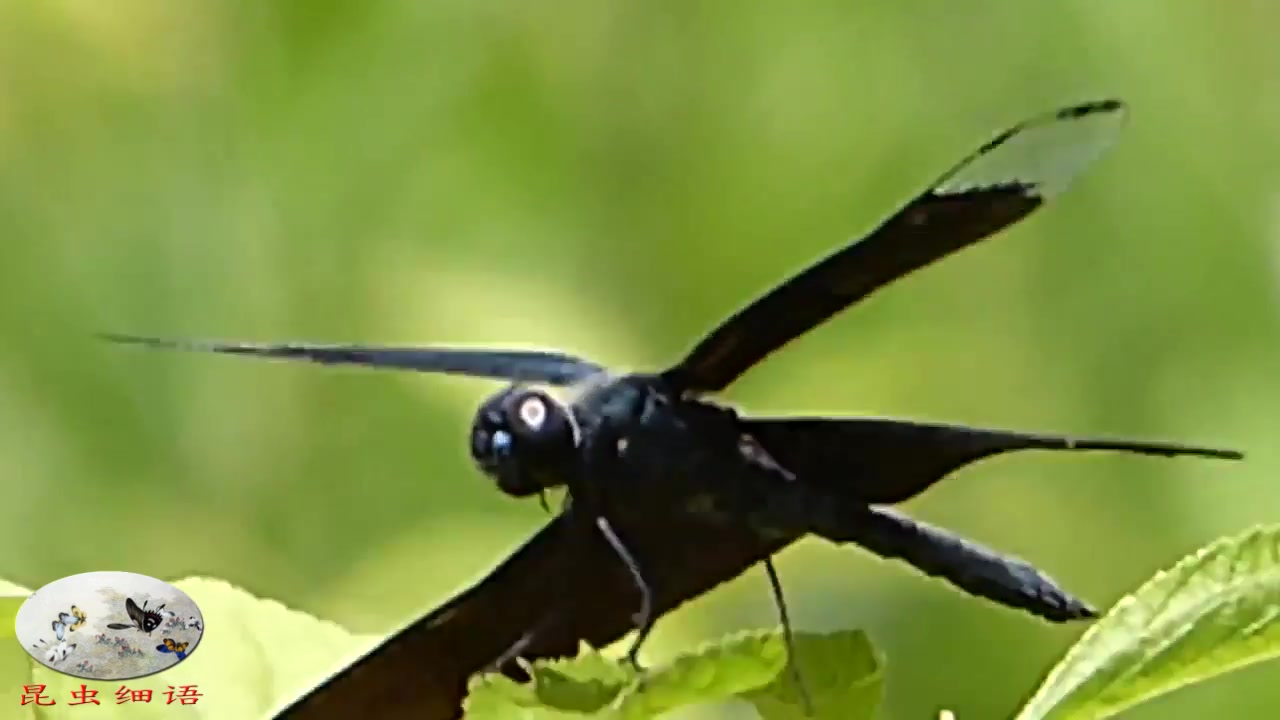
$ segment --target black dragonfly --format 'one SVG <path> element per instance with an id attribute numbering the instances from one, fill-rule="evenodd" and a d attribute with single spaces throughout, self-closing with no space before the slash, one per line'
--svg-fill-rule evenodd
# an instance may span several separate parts
<path id="1" fill-rule="evenodd" d="M 564 486 L 567 502 L 548 524 L 478 583 L 406 627 L 281 712 L 278 718 L 457 717 L 469 675 L 491 667 L 523 679 L 516 657 L 532 659 L 573 655 L 582 639 L 599 648 L 637 630 L 627 656 L 633 661 L 657 617 L 762 562 L 779 606 L 784 632 L 790 630 L 772 555 L 806 535 L 857 545 L 950 582 L 965 592 L 1057 622 L 1092 618 L 1096 611 L 1030 565 L 888 508 L 916 496 L 963 465 L 1015 450 L 1109 450 L 1153 455 L 1240 459 L 1239 452 L 1171 443 L 1083 438 L 878 418 L 850 417 L 749 417 L 708 399 L 779 348 L 890 282 L 1015 224 L 1060 192 L 1111 144 L 1124 122 L 1125 106 L 1113 99 L 1062 108 L 1015 125 L 980 147 L 860 241 L 851 243 L 761 296 L 708 334 L 676 365 L 657 373 L 614 374 L 588 360 L 559 352 L 168 340 L 128 335 L 107 335 L 115 341 L 167 348 L 484 377 L 512 383 L 480 405 L 472 426 L 469 451 L 480 469 L 506 494 L 524 498 Z M 575 396 L 565 404 L 538 386 L 570 387 Z"/>

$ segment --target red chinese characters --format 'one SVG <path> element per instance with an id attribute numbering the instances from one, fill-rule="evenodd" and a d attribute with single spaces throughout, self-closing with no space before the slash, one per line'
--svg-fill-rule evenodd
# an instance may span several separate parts
<path id="1" fill-rule="evenodd" d="M 153 691 L 149 689 L 140 689 L 132 690 L 122 684 L 116 692 L 116 704 L 122 704 L 128 702 L 136 702 L 147 703 L 151 702 Z"/>
<path id="2" fill-rule="evenodd" d="M 38 685 L 24 685 L 20 703 L 22 705 L 34 704 L 44 706 L 56 704 L 56 701 L 51 698 L 44 695 L 44 690 L 48 686 L 42 684 Z"/>
<path id="3" fill-rule="evenodd" d="M 163 693 L 166 698 L 165 704 L 195 705 L 203 695 L 196 685 L 169 686 Z M 56 706 L 57 701 L 46 693 L 47 684 L 22 685 L 20 705 Z M 115 692 L 115 704 L 136 703 L 151 703 L 154 695 L 153 689 L 133 688 L 122 684 Z M 70 691 L 71 700 L 67 704 L 71 706 L 84 705 L 102 705 L 101 701 L 97 698 L 99 691 L 81 683 L 78 689 Z"/>
<path id="4" fill-rule="evenodd" d="M 80 689 L 72 691 L 72 702 L 68 705 L 79 705 L 90 704 L 101 705 L 100 701 L 96 699 L 97 690 L 88 689 L 86 685 L 81 684 Z"/>
<path id="5" fill-rule="evenodd" d="M 169 686 L 165 694 L 168 698 L 165 704 L 171 704 L 178 702 L 183 705 L 195 704 L 203 694 L 198 692 L 195 685 L 181 685 L 175 690 L 174 686 Z"/>

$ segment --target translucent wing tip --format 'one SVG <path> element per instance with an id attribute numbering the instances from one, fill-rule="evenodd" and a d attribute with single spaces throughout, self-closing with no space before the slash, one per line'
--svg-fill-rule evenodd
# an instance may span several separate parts
<path id="1" fill-rule="evenodd" d="M 1212 459 L 1236 461 L 1242 461 L 1246 459 L 1246 454 L 1242 451 L 1232 449 L 1210 448 L 1191 448 L 1182 454 L 1197 456 Z"/>
<path id="2" fill-rule="evenodd" d="M 94 334 L 94 337 L 100 340 L 114 343 L 166 347 L 179 347 L 184 344 L 176 341 L 156 338 L 109 332 L 99 332 Z"/>
<path id="3" fill-rule="evenodd" d="M 1240 461 L 1245 460 L 1245 452 L 1236 449 L 1168 442 L 1098 438 L 1039 437 L 1036 441 L 1040 447 L 1051 449 L 1116 451 L 1167 457 L 1196 457 L 1217 460 Z"/>
<path id="4" fill-rule="evenodd" d="M 1113 143 L 1126 122 L 1127 106 L 1120 99 L 1103 99 L 1068 106 L 1030 118 L 998 135 L 942 178 L 933 189 L 938 194 L 955 194 L 978 188 L 1007 186 L 1020 188 L 1029 195 L 1044 199 L 1059 195 L 1088 166 L 1100 157 Z"/>
<path id="5" fill-rule="evenodd" d="M 251 346 L 232 345 L 216 342 L 173 339 L 105 332 L 95 333 L 97 339 L 118 344 L 123 344 L 170 350 L 197 352 L 247 353 L 254 353 L 259 349 Z"/>
<path id="6" fill-rule="evenodd" d="M 337 363 L 378 365 L 359 356 L 363 350 L 356 347 L 330 346 L 307 344 L 265 344 L 234 341 L 165 338 L 127 334 L 100 332 L 95 335 L 99 339 L 114 343 L 164 350 L 200 353 L 215 353 L 239 356 L 254 356 L 286 360 L 305 360 L 321 363 Z"/>

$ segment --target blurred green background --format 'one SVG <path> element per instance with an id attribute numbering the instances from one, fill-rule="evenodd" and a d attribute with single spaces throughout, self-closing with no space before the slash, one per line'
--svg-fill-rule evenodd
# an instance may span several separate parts
<path id="1" fill-rule="evenodd" d="M 1196 441 L 1248 449 L 1245 465 L 1103 456 L 1019 455 L 972 467 L 909 506 L 912 513 L 1028 559 L 1101 606 L 1213 537 L 1277 518 L 1280 338 L 1277 334 L 1280 124 L 1280 6 L 1264 3 L 885 3 L 585 2 L 285 2 L 1 1 L 0 21 L 0 466 L 7 499 L 0 511 L 0 576 L 33 588 L 74 572 L 120 568 L 166 578 L 211 574 L 363 632 L 389 632 L 480 576 L 546 519 L 536 502 L 508 501 L 470 467 L 465 441 L 473 407 L 495 387 L 476 381 L 145 352 L 95 343 L 94 330 L 257 339 L 556 346 L 624 367 L 653 369 L 673 360 L 713 324 L 774 282 L 869 227 L 996 131 L 1028 115 L 1074 101 L 1116 94 L 1133 105 L 1123 140 L 1066 195 L 1018 229 L 904 281 L 775 356 L 732 388 L 726 399 L 751 411 L 884 414 L 1027 429 Z M 886 719 L 934 717 L 945 706 L 964 719 L 1007 717 L 1082 627 L 1051 627 L 855 551 L 806 540 L 780 558 L 795 622 L 806 629 L 864 626 L 890 657 Z M 776 622 L 764 575 L 755 571 L 662 621 L 648 654 L 654 659 L 722 632 Z M 1271 665 L 1172 695 L 1129 715 L 1134 718 L 1273 717 L 1280 693 Z M 747 713 L 722 706 L 699 716 Z"/>

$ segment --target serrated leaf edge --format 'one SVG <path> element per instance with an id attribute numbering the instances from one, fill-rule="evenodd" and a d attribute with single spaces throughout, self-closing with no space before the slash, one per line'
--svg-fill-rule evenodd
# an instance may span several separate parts
<path id="1" fill-rule="evenodd" d="M 1014 720 L 1030 720 L 1047 717 L 1052 710 L 1084 684 L 1105 665 L 1108 655 L 1100 655 L 1091 662 L 1077 666 L 1077 658 L 1093 649 L 1095 637 L 1113 630 L 1110 621 L 1145 603 L 1138 598 L 1145 592 L 1163 583 L 1171 576 L 1179 575 L 1216 554 L 1224 554 L 1235 548 L 1243 548 L 1265 537 L 1273 537 L 1280 542 L 1280 524 L 1266 524 L 1255 526 L 1238 535 L 1221 537 L 1185 556 L 1171 566 L 1156 573 L 1140 586 L 1117 601 L 1108 612 L 1085 632 L 1046 676 L 1032 696 L 1026 701 Z M 1222 665 L 1221 671 L 1212 674 L 1216 676 L 1244 666 L 1280 656 L 1279 650 L 1275 655 Z M 1049 699 L 1049 693 L 1067 673 L 1078 675 L 1078 681 L 1055 693 L 1057 697 Z M 1132 702 L 1112 707 L 1109 716 L 1156 696 L 1147 695 L 1134 698 Z M 1156 694 L 1164 694 L 1198 681 L 1190 679 Z M 1129 677 L 1133 672 L 1127 672 L 1119 677 Z"/>

